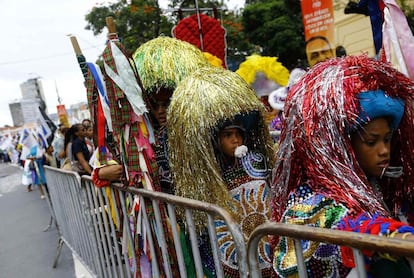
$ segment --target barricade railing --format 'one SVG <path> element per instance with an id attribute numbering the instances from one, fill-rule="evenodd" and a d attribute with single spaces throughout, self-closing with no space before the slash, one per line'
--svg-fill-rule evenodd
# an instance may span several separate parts
<path id="1" fill-rule="evenodd" d="M 307 277 L 306 267 L 304 261 L 301 240 L 308 240 L 318 242 L 322 242 L 342 246 L 346 246 L 352 248 L 353 253 L 356 266 L 356 274 L 360 277 L 366 277 L 366 274 L 362 250 L 369 250 L 407 257 L 408 258 L 414 258 L 414 242 L 405 240 L 401 240 L 390 238 L 359 233 L 319 228 L 302 225 L 298 225 L 279 223 L 266 223 L 257 227 L 250 236 L 247 244 L 248 260 L 250 272 L 250 277 L 255 278 L 261 277 L 257 256 L 258 245 L 261 239 L 265 236 L 284 236 L 294 239 L 295 252 L 298 268 L 299 278 Z"/>
<path id="2" fill-rule="evenodd" d="M 53 211 L 59 234 L 57 253 L 53 265 L 54 269 L 57 265 L 63 243 L 65 243 L 72 252 L 92 275 L 97 275 L 95 264 L 98 264 L 97 259 L 94 255 L 97 248 L 96 241 L 90 231 L 89 219 L 85 215 L 86 196 L 85 192 L 81 187 L 81 177 L 75 172 L 63 170 L 47 166 L 45 166 L 45 174 L 48 184 L 49 196 Z"/>
<path id="3" fill-rule="evenodd" d="M 152 273 L 153 277 L 204 277 L 202 255 L 200 249 L 199 242 L 205 240 L 209 246 L 214 263 L 216 277 L 224 277 L 215 227 L 215 221 L 219 219 L 225 222 L 234 242 L 239 263 L 239 269 L 240 277 L 248 277 L 247 253 L 245 241 L 239 227 L 227 211 L 215 205 L 168 194 L 130 187 L 126 188 L 119 184 L 113 184 L 109 187 L 99 188 L 95 187 L 88 175 L 81 178 L 77 173 L 49 167 L 45 167 L 51 200 L 60 236 L 57 256 L 54 263 L 55 268 L 63 243 L 66 244 L 92 275 L 99 277 L 137 277 L 137 271 L 143 267 L 143 255 L 136 246 L 141 239 L 148 243 L 146 249 L 150 250 Z M 194 222 L 193 213 L 202 213 L 206 215 L 206 230 L 201 232 Z M 195 273 L 190 273 L 188 266 L 189 255 L 192 260 Z M 177 210 L 182 210 L 185 220 L 180 220 L 176 215 Z M 142 208 L 139 215 L 134 210 L 138 206 Z M 189 241 L 183 240 L 183 229 Z M 187 242 L 191 246 L 187 248 L 183 245 Z M 137 231 L 141 226 L 145 231 Z M 137 224 L 143 222 L 143 226 Z"/>

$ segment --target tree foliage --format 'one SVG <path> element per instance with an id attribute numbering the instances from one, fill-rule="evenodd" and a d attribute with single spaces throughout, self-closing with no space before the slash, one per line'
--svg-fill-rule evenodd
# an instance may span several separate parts
<path id="1" fill-rule="evenodd" d="M 300 4 L 300 0 L 267 0 L 265 1 L 249 1 L 250 4 L 246 5 L 242 15 L 242 22 L 244 29 L 244 33 L 247 39 L 252 43 L 258 46 L 261 50 L 261 55 L 266 56 L 276 56 L 283 65 L 290 69 L 298 65 L 301 61 L 305 61 L 305 44 Z"/>
<path id="2" fill-rule="evenodd" d="M 158 1 L 134 0 L 128 5 L 125 0 L 120 0 L 119 2 L 108 4 L 100 4 L 93 8 L 91 12 L 85 16 L 87 23 L 86 29 L 92 31 L 96 35 L 105 31 L 106 25 L 105 17 L 113 16 L 116 25 L 117 31 L 122 40 L 124 45 L 129 52 L 133 53 L 139 45 L 162 34 L 170 36 L 172 27 L 177 24 L 180 19 L 180 13 L 183 18 L 195 13 L 195 11 L 185 11 L 190 8 L 196 9 L 194 0 L 176 0 L 170 1 L 169 7 L 176 11 L 168 13 L 168 16 L 161 11 Z M 244 58 L 245 54 L 251 52 L 253 46 L 249 42 L 244 35 L 243 28 L 241 21 L 241 14 L 234 11 L 228 10 L 226 6 L 221 6 L 220 1 L 206 1 L 198 0 L 198 7 L 202 12 L 212 17 L 216 17 L 221 23 L 226 30 L 227 50 L 228 63 L 232 64 L 236 60 L 236 65 Z M 215 7 L 221 7 L 218 9 L 214 10 Z M 205 8 L 210 8 L 207 10 L 202 10 Z"/>
<path id="3" fill-rule="evenodd" d="M 106 17 L 111 16 L 113 17 L 116 25 L 117 32 L 127 50 L 131 53 L 133 53 L 139 45 L 162 34 L 170 35 L 172 26 L 172 24 L 167 17 L 162 14 L 158 1 L 138 0 L 132 0 L 130 4 L 128 4 L 124 1 L 103 5 L 99 5 L 93 8 L 91 12 L 84 17 L 88 23 L 85 29 L 94 31 L 93 32 L 95 36 L 105 31 L 106 23 Z"/>
<path id="4" fill-rule="evenodd" d="M 410 0 L 400 0 L 399 2 L 401 9 L 404 13 L 406 16 L 408 24 L 412 32 L 414 33 L 414 8 L 413 8 Z"/>

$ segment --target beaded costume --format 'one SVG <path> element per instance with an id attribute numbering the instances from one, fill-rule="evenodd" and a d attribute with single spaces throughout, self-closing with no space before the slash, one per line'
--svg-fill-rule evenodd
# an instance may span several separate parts
<path id="1" fill-rule="evenodd" d="M 191 74 L 178 85 L 168 111 L 168 122 L 169 138 L 168 145 L 176 195 L 199 200 L 215 204 L 227 209 L 240 225 L 241 230 L 246 240 L 254 228 L 270 219 L 268 179 L 273 160 L 271 139 L 264 121 L 264 107 L 249 86 L 235 73 L 220 68 L 206 67 Z M 242 158 L 235 157 L 231 163 L 225 162 L 221 157 L 217 147 L 218 134 L 221 127 L 236 120 L 245 129 L 244 144 L 250 149 Z M 239 277 L 236 250 L 228 229 L 222 220 L 216 219 L 215 223 L 221 260 L 226 277 Z M 214 276 L 214 264 L 210 249 L 202 242 L 209 242 L 207 238 L 201 237 L 200 251 L 206 275 L 210 274 Z M 271 270 L 271 263 L 268 243 L 265 239 L 260 246 L 260 260 L 262 269 Z M 202 231 L 206 224 L 205 219 L 202 215 L 194 214 L 195 222 Z M 270 272 L 264 272 L 265 276 Z"/>
<path id="2" fill-rule="evenodd" d="M 272 184 L 273 196 L 273 220 L 289 223 L 387 236 L 397 233 L 414 233 L 414 228 L 393 219 L 403 212 L 410 213 L 413 204 L 411 197 L 414 181 L 414 157 L 412 153 L 414 146 L 413 106 L 406 104 L 414 101 L 414 82 L 390 66 L 363 55 L 334 59 L 317 64 L 292 88 L 287 97 L 285 109 L 285 116 Z M 362 106 L 361 92 L 382 93 L 384 100 L 394 101 L 401 99 L 406 103 L 403 116 L 391 142 L 391 166 L 402 166 L 404 174 L 398 178 L 381 177 L 378 181 L 378 193 L 357 162 L 350 140 L 350 131 L 356 127 L 361 128 L 364 123 L 378 117 L 389 116 L 395 118 L 393 109 L 384 109 L 388 114 L 371 116 L 370 112 Z M 308 277 L 346 277 L 354 265 L 353 258 L 346 249 L 331 245 L 303 240 L 302 244 Z M 296 277 L 298 273 L 293 241 L 280 236 L 274 250 L 273 268 L 280 277 Z M 375 261 L 376 255 L 366 254 L 367 269 L 369 273 L 371 263 Z M 379 111 L 377 104 L 372 109 Z M 387 197 L 384 204 L 382 194 Z M 394 210 L 388 211 L 387 206 Z"/>

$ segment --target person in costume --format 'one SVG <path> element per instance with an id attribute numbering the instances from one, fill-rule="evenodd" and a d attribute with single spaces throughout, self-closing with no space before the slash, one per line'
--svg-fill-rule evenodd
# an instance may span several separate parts
<path id="1" fill-rule="evenodd" d="M 162 36 L 151 40 L 141 45 L 132 56 L 139 78 L 143 91 L 143 97 L 147 108 L 150 122 L 148 126 L 150 135 L 150 142 L 155 154 L 155 158 L 158 168 L 158 175 L 160 186 L 162 191 L 168 193 L 173 193 L 172 181 L 168 161 L 167 147 L 166 112 L 173 92 L 177 84 L 189 73 L 200 67 L 208 66 L 209 64 L 202 52 L 194 46 L 186 42 L 174 38 Z M 117 165 L 112 165 L 107 168 L 102 168 L 99 172 L 99 178 L 103 180 L 116 181 L 121 177 L 122 169 Z"/>
<path id="2" fill-rule="evenodd" d="M 173 194 L 173 183 L 169 165 L 167 146 L 167 131 L 166 127 L 167 119 L 167 110 L 174 90 L 179 82 L 190 73 L 201 67 L 209 66 L 209 63 L 201 50 L 189 43 L 170 37 L 161 36 L 145 43 L 138 48 L 133 55 L 133 58 L 146 95 L 146 103 L 150 113 L 150 117 L 154 131 L 154 137 L 153 146 L 158 167 L 158 176 L 160 180 L 161 190 L 166 193 Z"/>
<path id="3" fill-rule="evenodd" d="M 257 96 L 263 103 L 266 108 L 266 123 L 269 123 L 276 116 L 277 111 L 273 110 L 269 103 L 268 99 L 271 92 L 283 86 L 287 86 L 289 77 L 289 70 L 279 62 L 277 57 L 261 56 L 257 54 L 252 55 L 247 57 L 245 61 L 241 63 L 236 73 L 240 75 L 247 83 L 251 85 Z"/>
<path id="4" fill-rule="evenodd" d="M 273 220 L 285 223 L 365 233 L 389 237 L 413 239 L 414 229 L 411 217 L 413 201 L 412 190 L 414 179 L 414 157 L 410 154 L 414 147 L 413 118 L 414 82 L 389 65 L 362 55 L 331 59 L 317 64 L 290 90 L 286 100 L 285 115 L 272 183 L 273 197 Z M 302 240 L 303 252 L 308 277 L 346 277 L 356 270 L 353 257 L 344 247 Z M 372 277 L 412 277 L 412 272 L 405 259 L 396 257 L 391 260 L 385 259 L 379 254 L 366 254 L 367 272 Z M 293 240 L 285 237 L 279 237 L 275 243 L 273 267 L 279 277 L 293 277 L 298 273 Z"/>
<path id="5" fill-rule="evenodd" d="M 216 204 L 228 210 L 237 221 L 246 241 L 254 227 L 270 220 L 268 180 L 273 163 L 273 152 L 271 140 L 264 118 L 265 108 L 249 85 L 236 73 L 218 67 L 205 67 L 194 72 L 178 84 L 168 109 L 167 124 L 169 135 L 168 146 L 176 195 Z M 226 277 L 239 277 L 239 271 L 236 252 L 227 227 L 222 220 L 216 219 L 215 224 L 220 252 L 220 256 Z M 213 257 L 208 247 L 208 237 L 204 233 L 200 239 L 200 248 L 205 276 L 215 277 Z M 265 277 L 270 274 L 271 264 L 268 241 L 264 240 L 260 246 L 260 264 Z M 194 213 L 195 224 L 203 231 L 206 224 L 205 216 Z M 249 214 L 253 215 L 247 220 Z"/>
<path id="6" fill-rule="evenodd" d="M 142 44 L 135 52 L 130 60 L 135 76 L 130 77 L 141 90 L 129 95 L 120 90 L 114 91 L 107 90 L 107 94 L 114 138 L 117 139 L 108 148 L 112 152 L 106 152 L 107 155 L 112 154 L 110 159 L 115 159 L 119 156 L 113 150 L 119 149 L 118 153 L 122 153 L 126 144 L 121 144 L 122 138 L 127 134 L 131 135 L 128 146 L 127 172 L 133 182 L 133 176 L 142 173 L 138 169 L 146 163 L 139 163 L 136 159 L 141 152 L 151 159 L 151 163 L 147 163 L 153 171 L 150 180 L 154 185 L 153 190 L 173 193 L 171 175 L 169 169 L 166 142 L 167 138 L 166 121 L 166 110 L 169 104 L 171 95 L 177 83 L 189 73 L 199 67 L 208 65 L 208 62 L 200 50 L 188 43 L 168 37 L 159 37 Z M 94 181 L 95 185 L 108 186 L 110 181 L 117 181 L 125 174 L 121 165 L 111 165 L 117 163 L 107 159 L 96 173 Z M 156 250 L 157 254 L 149 254 L 141 245 L 146 245 L 141 243 L 135 247 L 138 254 L 146 261 L 156 258 L 159 266 L 163 265 L 161 253 Z M 138 98 L 144 100 L 138 104 L 145 104 L 145 111 L 139 115 L 131 112 L 131 107 L 136 106 L 133 100 Z M 176 277 L 177 268 L 174 256 L 175 252 L 171 248 L 170 256 L 171 269 L 173 277 Z M 93 107 L 92 111 L 96 112 L 96 104 L 92 93 L 88 98 Z M 140 183 L 148 185 L 147 180 L 142 178 L 140 182 L 136 180 L 132 185 L 140 187 Z M 131 209 L 131 219 L 137 221 L 137 214 Z M 162 205 L 160 214 L 163 219 L 167 217 Z M 172 240 L 167 233 L 167 245 L 171 246 Z M 163 221 L 164 229 L 168 234 L 167 221 Z M 155 226 L 153 231 L 155 239 L 158 230 Z M 111 44 L 111 52 L 115 53 L 116 48 Z M 110 70 L 103 75 L 112 75 Z M 145 121 L 145 130 L 141 129 Z M 139 145 L 138 149 L 133 149 L 135 145 Z M 95 120 L 97 113 L 92 113 Z M 113 87 L 113 85 L 107 85 L 106 88 Z M 151 208 L 151 203 L 146 205 Z M 109 67 L 105 67 L 106 72 Z M 161 271 L 166 273 L 165 269 Z M 128 131 L 125 126 L 129 127 Z M 108 59 L 108 63 L 112 60 Z"/>
<path id="7" fill-rule="evenodd" d="M 300 68 L 294 68 L 290 73 L 288 84 L 286 87 L 281 87 L 271 92 L 268 99 L 269 104 L 272 108 L 276 115 L 271 119 L 269 123 L 269 127 L 270 133 L 277 149 L 279 143 L 280 135 L 282 127 L 283 119 L 283 113 L 285 102 L 288 92 L 293 85 L 297 83 L 300 78 L 307 72 Z"/>

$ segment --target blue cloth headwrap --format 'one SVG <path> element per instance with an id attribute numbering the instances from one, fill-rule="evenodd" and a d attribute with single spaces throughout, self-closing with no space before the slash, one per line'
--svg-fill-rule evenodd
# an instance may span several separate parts
<path id="1" fill-rule="evenodd" d="M 394 98 L 386 95 L 384 91 L 380 90 L 370 91 L 360 93 L 358 97 L 361 109 L 358 116 L 358 123 L 361 124 L 367 123 L 372 120 L 379 117 L 392 117 L 391 127 L 394 131 L 400 123 L 400 122 L 404 113 L 404 101 L 399 98 Z"/>

